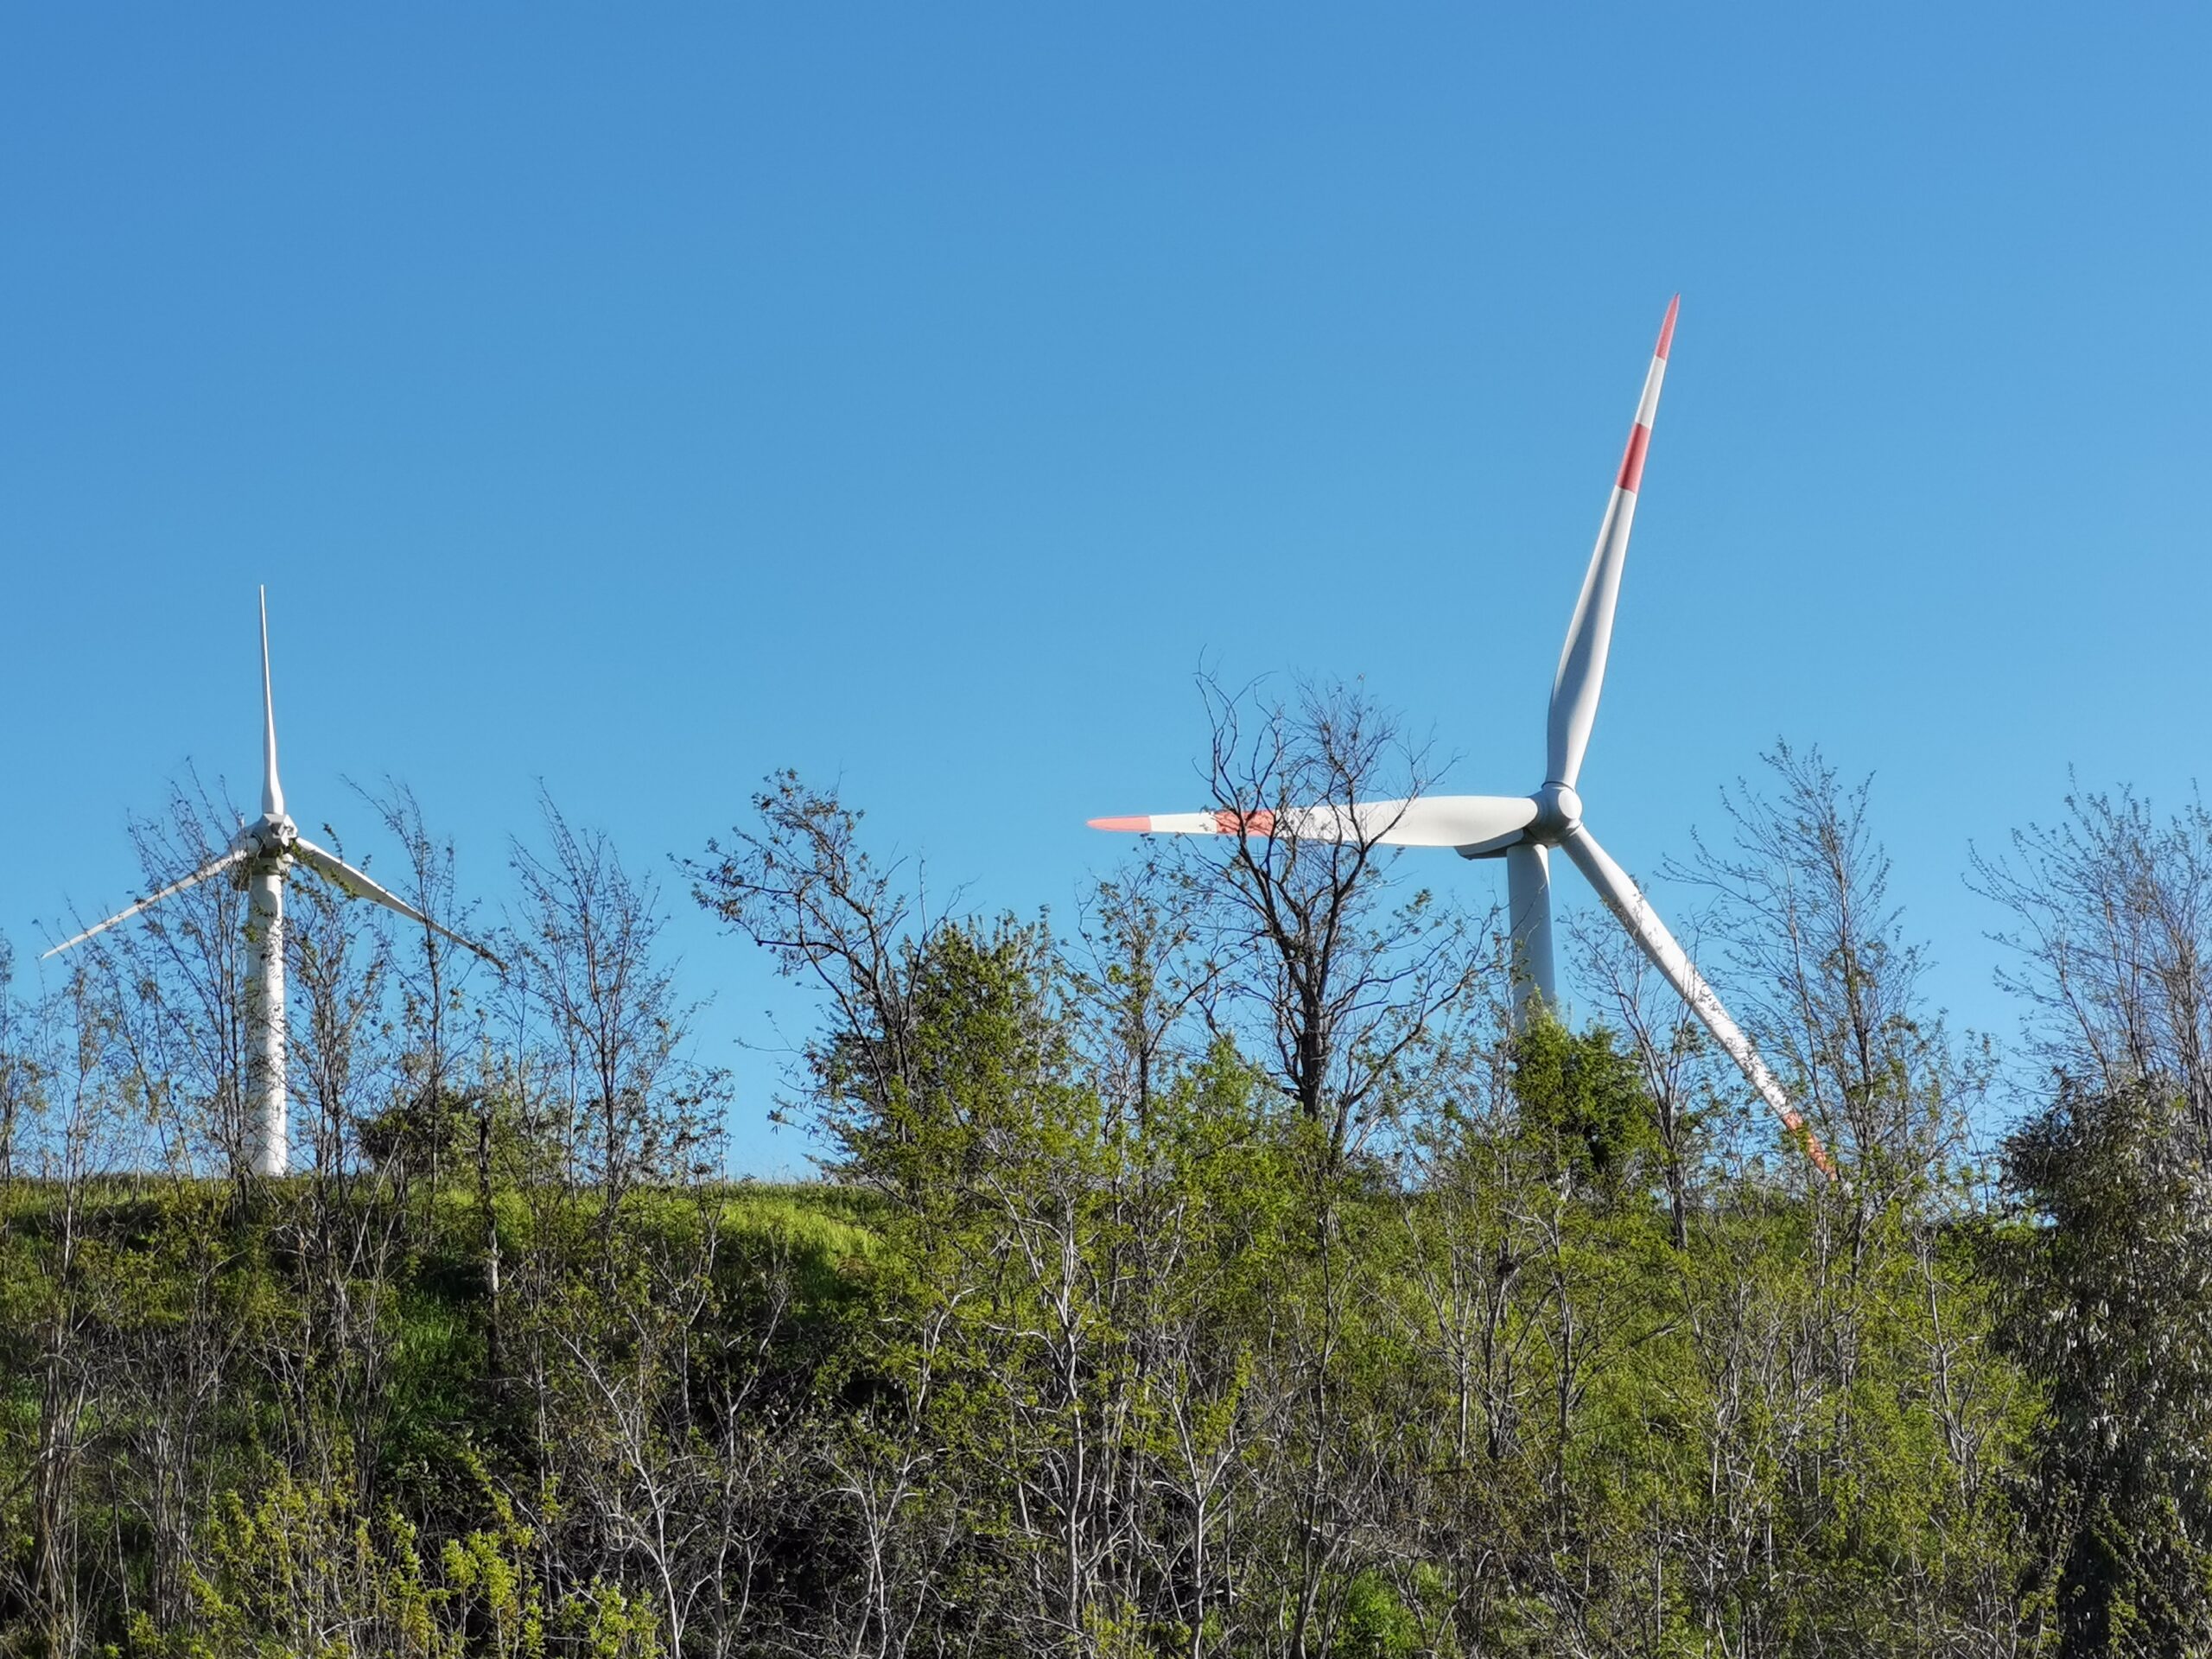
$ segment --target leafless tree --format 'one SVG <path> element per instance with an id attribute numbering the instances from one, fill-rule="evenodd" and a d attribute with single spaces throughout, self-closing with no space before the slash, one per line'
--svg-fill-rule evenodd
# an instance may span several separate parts
<path id="1" fill-rule="evenodd" d="M 288 896 L 286 935 L 289 1081 L 292 1096 L 307 1118 L 304 1151 L 308 1166 L 325 1183 L 342 1182 L 360 1166 L 360 1131 L 365 1120 L 386 1104 L 394 1082 L 385 1030 L 391 953 L 372 912 L 325 883 L 311 878 L 293 882 Z"/>
<path id="2" fill-rule="evenodd" d="M 244 1086 L 247 1031 L 244 892 L 220 876 L 206 880 L 74 950 L 115 1013 L 112 1040 L 133 1078 L 130 1086 L 161 1140 L 166 1160 L 179 1167 L 222 1169 L 242 1195 L 252 1181 Z M 239 814 L 194 776 L 174 791 L 162 817 L 133 819 L 129 830 L 148 892 L 207 863 L 224 850 Z"/>
<path id="3" fill-rule="evenodd" d="M 1573 928 L 1578 955 L 1608 1014 L 1618 1023 L 1654 1108 L 1675 1244 L 1678 1250 L 1688 1246 L 1688 1211 L 1698 1154 L 1698 1128 L 1707 1116 L 1698 1103 L 1716 1096 L 1703 1029 L 1688 1003 L 1650 965 L 1638 946 L 1607 918 L 1602 924 Z"/>
<path id="4" fill-rule="evenodd" d="M 636 1183 L 682 1176 L 709 1136 L 723 1087 L 721 1076 L 691 1064 L 686 1050 L 694 1009 L 677 992 L 674 966 L 659 950 L 664 919 L 653 880 L 632 876 L 605 833 L 573 828 L 548 796 L 540 797 L 547 850 L 543 855 L 517 843 L 510 861 L 523 893 L 513 953 L 544 1014 L 565 1071 L 568 1101 L 591 1170 L 610 1215 Z"/>
<path id="5" fill-rule="evenodd" d="M 2015 954 L 2000 982 L 2026 1006 L 2028 1048 L 2054 1071 L 2110 1095 L 2149 1079 L 2171 1088 L 2184 1100 L 2202 1145 L 2212 1151 L 2212 814 L 2197 797 L 2163 820 L 2133 792 L 2090 793 L 2075 790 L 2060 823 L 2015 832 L 2009 855 L 1974 856 L 1974 886 L 2009 913 L 2012 925 L 1996 937 Z"/>
<path id="6" fill-rule="evenodd" d="M 404 865 L 391 888 L 438 927 L 427 927 L 361 906 L 364 922 L 372 918 L 388 945 L 380 969 L 397 997 L 390 1016 L 399 1040 L 390 1107 L 373 1128 L 377 1152 L 402 1190 L 418 1173 L 437 1189 L 475 1126 L 463 1118 L 483 1097 L 471 1068 L 484 1040 L 480 1010 L 471 1006 L 467 993 L 490 970 L 475 953 L 456 945 L 436 928 L 471 938 L 476 928 L 459 895 L 454 845 L 430 831 L 417 798 L 406 785 L 388 781 L 380 793 L 359 792 L 401 846 Z"/>
<path id="7" fill-rule="evenodd" d="M 19 1000 L 15 984 L 15 961 L 12 945 L 0 938 L 0 1192 L 11 1185 L 16 1175 L 19 1132 L 35 1121 L 39 1100 L 37 1060 L 32 1042 L 34 1026 L 32 1011 Z"/>
<path id="8" fill-rule="evenodd" d="M 747 1400 L 742 1375 L 734 1397 L 713 1398 L 707 1369 L 692 1346 L 714 1301 L 718 1236 L 712 1202 L 696 1206 L 696 1229 L 653 1241 L 632 1240 L 612 1295 L 576 1304 L 552 1331 L 565 1359 L 559 1374 L 564 1395 L 559 1421 L 573 1426 L 557 1452 L 564 1486 L 588 1512 L 601 1549 L 609 1557 L 641 1563 L 660 1613 L 668 1654 L 683 1654 L 694 1624 L 717 1625 L 713 1611 L 747 1591 L 741 1573 L 747 1479 L 760 1471 L 741 1454 L 759 1449 L 741 1433 Z"/>
<path id="9" fill-rule="evenodd" d="M 1861 1217 L 1897 1191 L 1923 1189 L 1963 1152 L 1967 1111 L 1980 1084 L 1978 1068 L 1958 1065 L 1939 1014 L 1925 1007 L 1919 991 L 1924 964 L 1920 947 L 1905 938 L 1889 893 L 1890 860 L 1868 828 L 1868 780 L 1847 786 L 1817 749 L 1800 753 L 1783 743 L 1766 757 L 1770 793 L 1741 784 L 1723 795 L 1732 833 L 1725 849 L 1699 841 L 1694 861 L 1671 872 L 1715 893 L 1712 927 L 1727 951 L 1750 1025 L 1779 1076 L 1806 1096 L 1807 1116 L 1852 1168 L 1851 1202 Z"/>
<path id="10" fill-rule="evenodd" d="M 1205 774 L 1224 833 L 1224 857 L 1204 837 L 1177 845 L 1211 903 L 1208 918 L 1235 1004 L 1272 1052 L 1280 1084 L 1300 1112 L 1324 1130 L 1332 1160 L 1362 1136 L 1443 1020 L 1479 983 L 1484 931 L 1424 886 L 1408 893 L 1394 878 L 1395 853 L 1381 842 L 1390 823 L 1362 809 L 1385 799 L 1414 799 L 1429 784 L 1425 755 L 1359 685 L 1306 684 L 1288 702 L 1227 690 L 1210 677 L 1199 680 L 1211 728 Z M 1300 809 L 1331 806 L 1358 831 L 1344 841 L 1300 834 Z"/>
<path id="11" fill-rule="evenodd" d="M 946 921 L 931 910 L 919 871 L 913 872 L 912 893 L 901 865 L 879 866 L 858 843 L 861 813 L 842 804 L 835 790 L 817 791 L 788 771 L 772 776 L 754 800 L 760 827 L 734 830 L 728 844 L 709 840 L 704 858 L 683 863 L 698 904 L 772 955 L 781 975 L 810 983 L 830 1004 L 827 1035 L 809 1044 L 799 1055 L 808 1111 L 850 1160 L 884 1129 L 880 1109 L 916 1080 L 917 964 L 928 957 Z"/>

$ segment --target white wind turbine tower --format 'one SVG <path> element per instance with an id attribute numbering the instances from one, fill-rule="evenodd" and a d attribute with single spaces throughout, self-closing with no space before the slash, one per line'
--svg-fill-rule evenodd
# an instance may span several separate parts
<path id="1" fill-rule="evenodd" d="M 1524 1010 L 1537 1001 L 1557 1006 L 1548 855 L 1554 846 L 1565 851 L 1649 959 L 1678 992 L 1792 1135 L 1804 1135 L 1809 1156 L 1824 1173 L 1833 1173 L 1829 1157 L 1763 1060 L 1637 886 L 1591 835 L 1575 786 L 1597 713 L 1621 579 L 1648 447 L 1680 305 L 1677 295 L 1666 313 L 1630 432 L 1556 671 L 1549 707 L 1546 780 L 1531 796 L 1458 796 L 1292 808 L 1281 814 L 1262 808 L 1092 819 L 1091 828 L 1124 832 L 1273 836 L 1278 830 L 1306 839 L 1453 849 L 1466 858 L 1505 858 L 1514 965 Z"/>
<path id="2" fill-rule="evenodd" d="M 500 966 L 487 950 L 438 924 L 326 849 L 305 840 L 287 812 L 279 778 L 270 677 L 264 588 L 261 599 L 261 639 L 264 721 L 264 773 L 260 817 L 241 825 L 226 852 L 43 954 L 54 956 L 212 876 L 225 873 L 249 894 L 246 921 L 249 1040 L 245 1099 L 251 1113 L 252 1166 L 263 1176 L 282 1176 L 288 1168 L 287 1020 L 285 991 L 283 888 L 296 864 L 312 870 L 351 897 L 369 899 Z"/>

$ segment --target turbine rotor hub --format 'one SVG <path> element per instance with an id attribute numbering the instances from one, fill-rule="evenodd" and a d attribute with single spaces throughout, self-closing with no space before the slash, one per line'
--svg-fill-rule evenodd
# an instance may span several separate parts
<path id="1" fill-rule="evenodd" d="M 1533 797 L 1538 813 L 1525 832 L 1528 839 L 1544 844 L 1555 844 L 1582 819 L 1582 804 L 1577 792 L 1567 785 L 1548 782 Z"/>
<path id="2" fill-rule="evenodd" d="M 276 859 L 289 855 L 297 837 L 296 824 L 288 815 L 281 813 L 267 814 L 240 828 L 235 844 L 249 851 L 256 859 Z"/>

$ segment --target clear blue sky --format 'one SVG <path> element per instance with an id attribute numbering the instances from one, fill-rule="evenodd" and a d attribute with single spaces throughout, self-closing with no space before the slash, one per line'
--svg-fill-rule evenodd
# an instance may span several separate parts
<path id="1" fill-rule="evenodd" d="M 1087 815 L 1195 805 L 1193 667 L 1357 674 L 1462 758 L 1448 781 L 1479 791 L 1539 782 L 1544 696 L 1658 320 L 1670 293 L 1684 302 L 1584 797 L 1611 849 L 1643 873 L 1718 819 L 1717 791 L 1779 734 L 1867 772 L 1904 902 L 1940 963 L 1930 988 L 1962 1022 L 2005 1027 L 1980 905 L 1960 884 L 1968 844 L 2058 809 L 2069 766 L 2175 801 L 2203 769 L 2212 269 L 2211 14 L 2197 8 L 512 7 L 10 7 L 0 32 L 0 929 L 30 957 L 71 906 L 98 914 L 134 890 L 124 814 L 156 806 L 189 757 L 250 797 L 257 757 L 253 585 L 270 583 L 286 783 L 296 814 L 390 858 L 340 777 L 404 776 L 461 847 L 464 884 L 496 909 L 539 781 L 645 863 L 700 847 L 772 766 L 841 779 L 880 834 L 987 906 L 1070 907 L 1117 849 L 1080 827 Z M 775 994 L 748 949 L 678 913 L 709 1057 L 727 1059 Z M 743 1167 L 791 1166 L 804 1149 L 761 1127 L 771 1067 L 746 1060 L 734 1139 Z M 1439 880 L 1500 880 L 1445 858 Z"/>

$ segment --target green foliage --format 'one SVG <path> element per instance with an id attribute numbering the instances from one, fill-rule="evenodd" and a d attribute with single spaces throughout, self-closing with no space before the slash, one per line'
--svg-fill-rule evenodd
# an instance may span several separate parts
<path id="1" fill-rule="evenodd" d="M 201 1558 L 190 1573 L 190 1628 L 162 1631 L 143 1612 L 130 1621 L 133 1652 L 179 1659 L 337 1659 L 388 1655 L 392 1659 L 544 1659 L 552 1653 L 585 1653 L 601 1659 L 653 1659 L 660 1651 L 651 1612 L 616 1586 L 599 1580 L 549 1598 L 533 1535 L 503 1497 L 487 1491 L 488 1522 L 450 1539 L 427 1562 L 417 1529 L 389 1507 L 373 1522 L 363 1514 L 342 1470 L 329 1484 L 304 1485 L 280 1469 L 251 1500 L 234 1490 L 221 1495 L 205 1529 Z"/>
<path id="2" fill-rule="evenodd" d="M 1644 1164 L 1659 1145 L 1650 1103 L 1630 1061 L 1603 1027 L 1575 1034 L 1553 1018 L 1541 1018 L 1516 1035 L 1512 1048 L 1515 1098 L 1520 1107 L 1520 1124 L 1548 1166 L 1562 1176 L 1616 1197 L 1638 1176 L 1649 1174 Z"/>
<path id="3" fill-rule="evenodd" d="M 2054 1600 L 2066 1652 L 2126 1655 L 2202 1651 L 2212 1646 L 2212 1186 L 2197 1129 L 2183 1105 L 2153 1086 L 2092 1094 L 2070 1089 L 2007 1137 L 2004 1170 L 2024 1214 L 1993 1236 L 1991 1253 L 2005 1292 L 2006 1338 L 2048 1389 L 2037 1482 L 2059 1569 Z"/>
<path id="4" fill-rule="evenodd" d="M 1408 1659 L 1421 1650 L 1421 1624 L 1384 1580 L 1372 1571 L 1357 1574 L 1346 1588 L 1341 1620 L 1331 1652 L 1343 1659 Z"/>
<path id="5" fill-rule="evenodd" d="M 480 1200 L 463 1188 L 411 1206 L 411 1239 L 389 1283 L 353 1282 L 353 1316 L 390 1319 L 372 1345 L 346 1359 L 302 1242 L 335 1213 L 303 1183 L 238 1213 L 220 1185 L 175 1183 L 78 1194 L 68 1271 L 59 1271 L 65 1217 L 33 1187 L 13 1190 L 0 1281 L 10 1334 L 9 1467 L 30 1470 L 44 1411 L 37 1332 L 60 1310 L 98 1328 L 118 1382 L 198 1354 L 221 1393 L 181 1554 L 166 1557 L 137 1497 L 112 1510 L 139 1604 L 175 1571 L 181 1599 L 108 1627 L 145 1654 L 707 1652 L 733 1592 L 782 1642 L 930 1627 L 1009 1652 L 1059 1644 L 1096 1653 L 1264 1651 L 1260 1625 L 1338 1655 L 1548 1653 L 1567 1643 L 1648 1652 L 1898 1649 L 2021 1569 L 2001 1476 L 2024 1458 L 2019 1385 L 1985 1348 L 1984 1260 L 1904 1211 L 1862 1217 L 1851 1253 L 1834 1254 L 1824 1215 L 1756 1188 L 1708 1187 L 1679 1250 L 1658 1188 L 1650 1102 L 1606 1035 L 1540 1024 L 1516 1040 L 1506 1093 L 1486 1109 L 1424 1118 L 1401 1159 L 1347 1159 L 1226 1042 L 1160 1066 L 1141 1104 L 1096 1085 L 1039 938 L 951 930 L 918 973 L 913 1058 L 836 1185 L 631 1190 L 610 1215 L 596 1194 L 507 1183 L 493 1198 L 507 1269 L 504 1372 L 491 1372 Z M 177 1408 L 175 1395 L 93 1382 L 99 1445 L 130 1446 Z M 680 1603 L 681 1576 L 734 1551 L 715 1603 Z M 2164 1616 L 2134 1592 L 2112 1602 L 2116 1629 Z M 664 1564 L 648 1534 L 709 1518 Z M 371 1217 L 390 1198 L 372 1184 L 344 1199 Z M 346 1392 L 364 1363 L 381 1380 L 366 1400 Z M 19 1500 L 14 1533 L 29 1553 L 36 1528 Z"/>
<path id="6" fill-rule="evenodd" d="M 828 1181 L 720 1185 L 677 1154 L 695 1097 L 672 1044 L 664 975 L 639 1020 L 593 1026 L 597 931 L 551 914 L 543 942 L 567 998 L 552 1026 L 502 1052 L 486 1020 L 474 1071 L 419 1030 L 385 1070 L 330 1065 L 324 1115 L 341 1152 L 288 1182 L 0 1173 L 0 1651 L 216 1659 L 263 1656 L 1043 1655 L 1255 1659 L 2202 1651 L 2212 1482 L 2212 1212 L 2192 1122 L 2153 1094 L 2067 1097 L 2008 1146 L 2012 1211 L 1999 1213 L 1956 1161 L 1961 1075 L 1900 978 L 1910 959 L 1839 899 L 1785 938 L 1824 940 L 1802 977 L 1792 1065 L 1850 1179 L 1785 1160 L 1688 1044 L 1540 1020 L 1515 1033 L 1400 1000 L 1378 969 L 1356 995 L 1302 957 L 1291 979 L 1328 993 L 1278 1029 L 1223 1014 L 1275 971 L 1230 986 L 1192 878 L 1108 887 L 1081 950 L 1036 923 L 923 918 L 856 850 L 854 815 L 786 779 L 751 850 L 695 872 L 707 899 L 824 993 L 788 1107 L 819 1131 Z M 1758 890 L 1792 906 L 1847 879 L 1855 842 L 1812 772 L 1777 846 L 1801 862 Z M 79 1096 L 106 1113 L 158 1094 L 114 1004 L 79 1027 Z M 602 848 L 575 840 L 541 897 L 609 871 Z M 1331 1051 L 1333 995 L 1351 996 L 1363 1055 Z M 1376 893 L 1348 890 L 1343 917 L 1395 914 Z M 404 1017 L 460 1006 L 423 988 Z M 1284 1033 L 1310 1049 L 1286 1087 Z"/>

